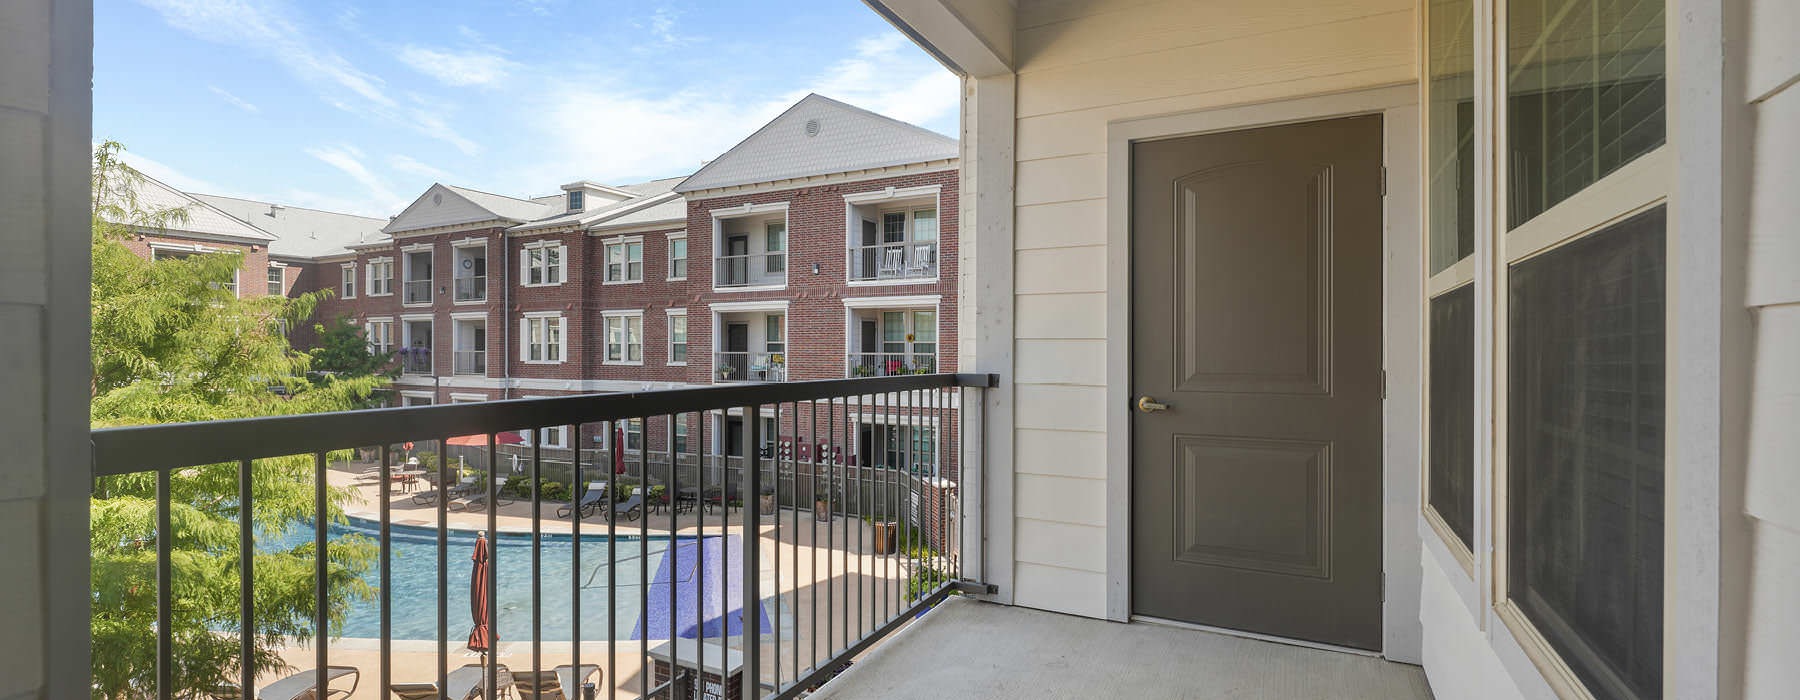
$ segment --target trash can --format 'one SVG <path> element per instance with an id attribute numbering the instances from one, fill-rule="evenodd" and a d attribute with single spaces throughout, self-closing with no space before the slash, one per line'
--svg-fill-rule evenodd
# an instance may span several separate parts
<path id="1" fill-rule="evenodd" d="M 897 523 L 893 521 L 882 521 L 874 523 L 875 545 L 875 554 L 891 554 L 895 552 L 897 535 Z"/>

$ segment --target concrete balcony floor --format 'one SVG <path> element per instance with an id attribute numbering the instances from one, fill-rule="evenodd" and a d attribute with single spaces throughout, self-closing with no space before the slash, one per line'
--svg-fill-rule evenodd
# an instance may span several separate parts
<path id="1" fill-rule="evenodd" d="M 1145 698 L 1310 700 L 1314 699 L 1429 700 L 1433 697 L 1421 669 L 1376 658 L 1143 623 L 1123 624 L 953 598 L 872 651 L 814 695 L 813 699 L 914 698 Z"/>

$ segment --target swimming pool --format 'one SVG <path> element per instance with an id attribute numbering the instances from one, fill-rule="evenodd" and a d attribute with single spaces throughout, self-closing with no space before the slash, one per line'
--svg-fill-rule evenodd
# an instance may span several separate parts
<path id="1" fill-rule="evenodd" d="M 666 638 L 672 618 L 678 636 L 738 634 L 741 623 L 741 544 L 737 535 L 617 537 L 584 533 L 581 539 L 580 597 L 581 641 L 640 638 L 646 622 L 643 597 L 648 593 L 648 638 Z M 437 640 L 437 531 L 429 527 L 391 525 L 391 614 L 393 640 Z M 495 538 L 497 634 L 502 642 L 531 639 L 531 535 L 500 533 Z M 572 639 L 571 577 L 573 548 L 571 534 L 544 534 L 540 548 L 541 624 L 545 641 L 568 641 Z M 451 529 L 446 539 L 447 637 L 456 646 L 470 631 L 469 590 L 475 533 Z M 333 630 L 335 637 L 376 638 L 380 631 L 380 599 L 352 603 L 342 630 Z M 348 524 L 329 527 L 328 537 L 361 536 L 377 540 L 378 523 L 353 517 Z M 311 522 L 301 522 L 288 529 L 270 545 L 290 547 L 309 542 L 314 535 Z M 372 566 L 363 578 L 373 587 L 380 587 L 379 566 Z M 614 587 L 608 588 L 608 551 L 616 562 Z M 678 601 L 672 615 L 667 601 L 672 584 Z M 765 603 L 762 629 L 769 629 Z"/>

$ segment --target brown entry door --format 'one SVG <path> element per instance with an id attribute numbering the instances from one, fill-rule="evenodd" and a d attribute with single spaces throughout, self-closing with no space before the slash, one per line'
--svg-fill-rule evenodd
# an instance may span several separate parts
<path id="1" fill-rule="evenodd" d="M 1378 649 L 1381 641 L 1380 297 L 1381 283 L 1381 117 L 1365 116 L 1135 144 L 1132 155 L 1132 416 L 1132 606 L 1134 614 L 1359 648 Z"/>

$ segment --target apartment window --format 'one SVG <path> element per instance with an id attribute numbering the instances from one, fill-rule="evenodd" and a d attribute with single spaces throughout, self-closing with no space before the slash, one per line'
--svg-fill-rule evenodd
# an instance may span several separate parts
<path id="1" fill-rule="evenodd" d="M 864 281 L 934 278 L 938 276 L 938 217 L 935 204 L 925 202 L 894 205 L 877 211 L 873 205 L 861 206 L 853 205 L 853 226 L 860 226 L 850 232 L 849 280 Z"/>
<path id="2" fill-rule="evenodd" d="M 680 416 L 675 417 L 674 430 L 673 450 L 675 454 L 686 454 L 688 451 L 688 426 L 685 420 Z"/>
<path id="3" fill-rule="evenodd" d="M 1475 427 L 1474 288 L 1471 283 L 1429 300 L 1429 391 L 1427 496 L 1429 504 L 1457 540 L 1469 551 L 1473 552 Z"/>
<path id="4" fill-rule="evenodd" d="M 1426 504 L 1433 524 L 1467 571 L 1474 572 L 1475 438 L 1474 271 L 1471 265 L 1458 265 L 1473 253 L 1475 237 L 1474 48 L 1474 0 L 1436 0 L 1428 7 L 1426 144 L 1427 214 L 1426 232 L 1428 308 Z"/>
<path id="5" fill-rule="evenodd" d="M 370 352 L 377 355 L 385 355 L 393 352 L 394 344 L 394 325 L 391 319 L 371 320 L 365 324 L 365 332 Z"/>
<path id="6" fill-rule="evenodd" d="M 522 335 L 525 345 L 522 359 L 531 362 L 563 362 L 563 341 L 565 326 L 565 319 L 559 315 L 552 316 L 532 316 L 522 319 L 523 330 Z"/>
<path id="7" fill-rule="evenodd" d="M 407 252 L 404 257 L 404 268 L 405 281 L 403 287 L 403 304 L 429 304 L 433 297 L 434 265 L 434 252 L 428 249 Z"/>
<path id="8" fill-rule="evenodd" d="M 394 276 L 393 258 L 376 258 L 370 260 L 367 265 L 368 277 L 368 295 L 373 296 L 384 296 L 392 294 L 392 283 Z"/>
<path id="9" fill-rule="evenodd" d="M 351 299 L 356 298 L 357 292 L 357 275 L 354 262 L 341 266 L 341 298 L 346 299 Z"/>
<path id="10" fill-rule="evenodd" d="M 1509 190 L 1508 220 L 1514 228 L 1665 143 L 1665 0 L 1624 0 L 1599 4 L 1583 0 L 1514 0 L 1507 3 L 1507 122 Z"/>
<path id="11" fill-rule="evenodd" d="M 643 419 L 630 419 L 619 422 L 620 429 L 623 434 L 625 452 L 640 452 L 643 448 Z"/>
<path id="12" fill-rule="evenodd" d="M 633 240 L 629 239 L 606 244 L 604 251 L 606 261 L 605 282 L 610 283 L 639 282 L 643 280 L 643 244 L 641 240 Z"/>
<path id="13" fill-rule="evenodd" d="M 285 290 L 285 268 L 272 266 L 267 269 L 267 294 L 275 296 L 280 296 L 284 294 Z"/>
<path id="14" fill-rule="evenodd" d="M 605 315 L 605 337 L 606 341 L 605 362 L 611 364 L 633 364 L 642 362 L 642 315 L 632 314 Z"/>
<path id="15" fill-rule="evenodd" d="M 668 363 L 685 365 L 687 360 L 687 313 L 672 313 L 668 315 L 669 343 Z"/>
<path id="16" fill-rule="evenodd" d="M 779 314 L 773 314 L 765 317 L 765 351 L 771 355 L 785 353 L 785 315 Z"/>
<path id="17" fill-rule="evenodd" d="M 530 446 L 541 437 L 540 447 L 561 448 L 568 448 L 566 427 L 558 426 L 521 431 L 521 435 L 524 439 L 523 445 Z"/>
<path id="18" fill-rule="evenodd" d="M 674 237 L 669 239 L 669 261 L 668 280 L 684 280 L 687 276 L 688 251 L 687 237 Z"/>
<path id="19" fill-rule="evenodd" d="M 523 251 L 521 263 L 524 267 L 523 275 L 526 286 L 558 285 L 565 279 L 564 264 L 566 257 L 566 246 L 545 243 L 528 245 Z"/>
<path id="20" fill-rule="evenodd" d="M 584 210 L 584 192 L 577 190 L 572 190 L 567 193 L 567 210 L 572 212 Z"/>
<path id="21" fill-rule="evenodd" d="M 433 322 L 429 320 L 407 320 L 401 325 L 405 335 L 400 351 L 402 372 L 410 374 L 433 374 L 435 367 L 432 357 L 434 341 L 433 332 Z"/>
<path id="22" fill-rule="evenodd" d="M 765 226 L 765 231 L 766 271 L 770 273 L 784 273 L 786 269 L 785 243 L 786 237 L 786 221 L 770 221 Z"/>

